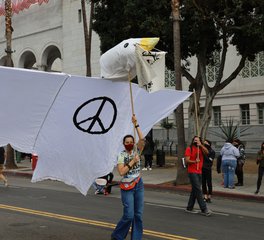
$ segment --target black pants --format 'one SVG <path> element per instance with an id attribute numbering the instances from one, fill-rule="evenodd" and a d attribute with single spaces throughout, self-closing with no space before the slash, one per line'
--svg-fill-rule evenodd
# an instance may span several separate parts
<path id="1" fill-rule="evenodd" d="M 202 171 L 202 188 L 203 194 L 207 194 L 212 195 L 212 170 L 210 169 L 203 168 Z"/>
<path id="2" fill-rule="evenodd" d="M 261 185 L 262 179 L 264 172 L 264 167 L 259 167 L 258 172 L 257 188 L 258 192 L 259 190 Z"/>
<path id="3" fill-rule="evenodd" d="M 238 183 L 243 185 L 243 168 L 244 164 L 238 161 L 237 164 L 237 166 L 235 172 L 237 176 Z"/>
<path id="4" fill-rule="evenodd" d="M 146 154 L 145 156 L 144 154 L 145 162 L 145 168 L 149 167 L 152 168 L 152 164 L 153 156 L 151 155 Z"/>

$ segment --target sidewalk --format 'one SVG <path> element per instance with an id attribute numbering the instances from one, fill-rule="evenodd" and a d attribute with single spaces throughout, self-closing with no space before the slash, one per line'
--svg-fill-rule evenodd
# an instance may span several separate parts
<path id="1" fill-rule="evenodd" d="M 162 167 L 155 166 L 155 161 L 153 161 L 153 166 L 152 171 L 141 171 L 145 186 L 146 189 L 153 189 L 163 191 L 167 191 L 184 192 L 188 193 L 191 189 L 191 185 L 184 185 L 174 186 L 173 182 L 176 178 L 177 169 L 172 161 L 166 159 L 166 165 Z M 257 175 L 257 170 L 255 174 L 244 173 L 244 186 L 233 189 L 229 189 L 225 188 L 221 185 L 222 181 L 222 174 L 218 174 L 214 169 L 213 171 L 213 195 L 222 197 L 231 198 L 236 198 L 260 201 L 264 201 L 264 186 L 261 186 L 260 193 L 256 195 L 254 193 L 256 189 Z M 16 169 L 5 169 L 4 172 L 6 175 L 21 176 L 31 178 L 33 173 L 31 165 L 29 159 L 26 159 L 17 164 L 18 168 Z M 114 169 L 114 181 L 118 181 L 122 178 L 118 174 L 116 169 Z"/>

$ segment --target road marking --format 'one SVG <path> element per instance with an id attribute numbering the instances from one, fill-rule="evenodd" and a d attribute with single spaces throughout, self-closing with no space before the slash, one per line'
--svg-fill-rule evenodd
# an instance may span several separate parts
<path id="1" fill-rule="evenodd" d="M 116 224 L 109 223 L 105 222 L 92 220 L 88 219 L 80 218 L 64 215 L 53 213 L 24 208 L 8 205 L 0 204 L 0 209 L 3 209 L 11 211 L 20 212 L 27 214 L 29 214 L 41 216 L 58 219 L 68 221 L 97 226 L 113 229 L 115 228 Z M 196 240 L 193 238 L 189 238 L 181 236 L 154 231 L 150 230 L 144 230 L 143 234 L 146 235 L 155 237 L 160 239 L 177 240 Z"/>
<path id="2" fill-rule="evenodd" d="M 155 206 L 167 208 L 169 208 L 181 210 L 185 210 L 187 208 L 174 206 L 160 204 L 150 203 L 145 203 L 146 205 Z M 213 211 L 213 215 L 229 216 L 231 214 L 229 214 L 218 212 Z"/>

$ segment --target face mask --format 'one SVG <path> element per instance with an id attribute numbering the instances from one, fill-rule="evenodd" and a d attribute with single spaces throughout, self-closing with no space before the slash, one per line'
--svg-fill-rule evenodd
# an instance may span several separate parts
<path id="1" fill-rule="evenodd" d="M 133 149 L 134 145 L 135 144 L 126 144 L 128 145 L 124 145 L 126 150 L 129 151 L 131 151 Z"/>

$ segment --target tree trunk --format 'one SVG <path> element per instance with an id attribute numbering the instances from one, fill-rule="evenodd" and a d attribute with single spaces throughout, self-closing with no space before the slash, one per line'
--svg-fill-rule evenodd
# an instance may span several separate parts
<path id="1" fill-rule="evenodd" d="M 212 118 L 212 108 L 213 102 L 215 95 L 215 93 L 208 93 L 207 95 L 205 104 L 204 113 L 201 126 L 201 135 L 202 139 L 205 139 L 207 134 L 208 129 Z"/>
<path id="2" fill-rule="evenodd" d="M 5 167 L 8 169 L 14 169 L 18 168 L 15 162 L 14 154 L 14 150 L 10 144 L 8 144 L 6 148 L 6 160 Z"/>
<path id="3" fill-rule="evenodd" d="M 5 3 L 5 10 L 6 16 L 5 14 L 5 19 L 6 31 L 5 29 L 6 37 L 6 56 L 5 63 L 4 65 L 9 67 L 13 67 L 12 54 L 12 43 L 11 45 L 12 39 L 12 34 L 13 30 L 12 25 L 12 19 L 11 17 L 12 15 L 11 0 L 6 0 Z"/>
<path id="4" fill-rule="evenodd" d="M 179 0 L 172 0 L 171 3 L 173 19 L 173 31 L 174 53 L 174 59 L 175 81 L 176 90 L 182 90 L 181 67 L 181 60 L 180 37 L 180 12 L 179 6 L 180 8 L 180 4 Z M 183 104 L 180 104 L 176 110 L 175 112 L 177 131 L 178 142 L 177 153 L 177 158 L 178 158 L 176 162 L 177 166 L 177 171 L 176 180 L 175 182 L 177 185 L 189 183 L 188 182 L 187 172 L 183 167 L 181 159 L 184 157 L 185 149 L 185 138 L 183 112 Z"/>
<path id="5" fill-rule="evenodd" d="M 85 0 L 81 0 L 82 11 L 83 21 L 84 34 L 85 42 L 85 46 L 86 64 L 86 76 L 91 76 L 91 50 L 92 32 L 92 21 L 94 9 L 94 2 L 91 0 L 90 3 L 90 12 L 89 29 L 89 33 L 88 31 L 87 18 L 86 13 Z"/>
<path id="6" fill-rule="evenodd" d="M 13 67 L 14 65 L 12 59 L 12 35 L 13 30 L 12 25 L 12 19 L 11 17 L 12 15 L 11 0 L 6 0 L 5 3 L 5 10 L 6 14 L 5 18 L 6 32 L 6 57 L 4 65 L 8 67 Z M 8 168 L 17 168 L 14 157 L 14 151 L 10 144 L 8 144 L 7 147 L 6 152 L 7 156 L 5 166 Z"/>

